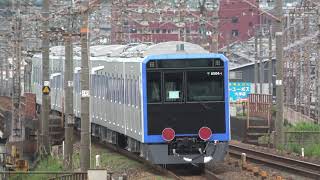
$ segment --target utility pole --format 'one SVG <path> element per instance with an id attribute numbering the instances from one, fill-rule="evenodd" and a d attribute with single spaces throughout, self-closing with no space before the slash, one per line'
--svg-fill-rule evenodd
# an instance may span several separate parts
<path id="1" fill-rule="evenodd" d="M 43 87 L 50 87 L 49 70 L 49 31 L 49 0 L 45 0 L 43 1 L 42 14 L 43 21 L 42 28 L 42 79 Z M 42 96 L 41 118 L 41 143 L 39 151 L 40 151 L 40 154 L 46 155 L 50 153 L 49 134 L 49 130 L 48 126 L 49 120 L 49 115 L 51 108 L 51 102 L 50 94 L 48 93 L 43 93 Z"/>
<path id="2" fill-rule="evenodd" d="M 317 108 L 317 122 L 319 125 L 320 121 L 320 11 L 318 8 L 317 12 L 318 28 L 318 34 L 317 38 L 318 44 L 317 43 L 318 47 L 317 50 L 318 60 L 316 61 L 317 63 L 317 78 L 318 76 L 317 83 L 317 101 L 318 99 Z"/>
<path id="3" fill-rule="evenodd" d="M 272 59 L 272 35 L 271 28 L 269 28 L 269 56 L 268 71 L 268 78 L 269 94 L 272 95 L 273 95 L 273 88 L 271 88 L 272 82 L 272 75 L 273 73 L 272 68 L 273 64 Z"/>
<path id="4" fill-rule="evenodd" d="M 81 38 L 80 36 L 81 46 L 81 102 L 81 136 L 80 159 L 80 166 L 82 171 L 87 171 L 90 167 L 90 147 L 91 143 L 90 130 L 91 129 L 90 122 L 89 110 L 90 106 L 90 86 L 89 82 L 90 78 L 89 71 L 89 55 L 88 51 L 89 45 L 88 41 L 89 31 L 88 21 L 89 17 L 89 0 L 81 0 L 81 8 L 82 22 L 82 26 L 80 30 Z"/>
<path id="5" fill-rule="evenodd" d="M 16 1 L 18 2 L 13 2 L 13 6 L 16 10 L 16 16 L 14 22 L 14 40 L 13 38 L 14 46 L 13 48 L 14 52 L 12 57 L 13 59 L 14 68 L 13 75 L 13 95 L 12 93 L 13 106 L 14 110 L 13 111 L 12 132 L 12 136 L 11 141 L 14 142 L 18 142 L 22 140 L 22 129 L 21 125 L 22 125 L 20 117 L 21 101 L 21 45 L 22 37 L 21 39 L 22 34 L 21 29 L 22 31 L 22 23 L 20 11 L 20 1 Z M 22 156 L 22 149 L 20 149 L 20 153 Z"/>
<path id="6" fill-rule="evenodd" d="M 258 77 L 258 67 L 257 63 L 258 59 L 258 39 L 257 32 L 255 32 L 254 43 L 255 43 L 254 48 L 255 46 L 255 54 L 254 69 L 254 79 L 255 89 L 255 93 L 258 93 L 257 87 Z"/>
<path id="7" fill-rule="evenodd" d="M 263 88 L 264 76 L 264 70 L 263 57 L 264 57 L 263 53 L 263 49 L 262 45 L 263 46 L 262 40 L 263 36 L 262 38 L 263 34 L 262 33 L 262 25 L 260 22 L 260 26 L 259 41 L 259 54 L 260 64 L 259 62 L 260 66 L 259 65 L 260 69 L 260 75 L 259 79 L 260 85 L 260 94 L 264 93 L 263 92 Z"/>
<path id="8" fill-rule="evenodd" d="M 4 92 L 3 83 L 3 63 L 4 65 L 3 60 L 2 58 L 0 62 L 1 63 L 0 66 L 0 96 L 3 96 L 3 90 Z"/>
<path id="9" fill-rule="evenodd" d="M 9 56 L 7 52 L 5 59 L 5 77 L 6 83 L 5 81 L 6 86 L 5 84 L 6 91 L 5 91 L 7 96 L 10 96 L 10 91 L 9 84 L 8 79 L 9 81 L 9 67 L 10 69 L 9 60 Z"/>
<path id="10" fill-rule="evenodd" d="M 276 47 L 276 73 L 277 71 L 276 78 L 276 101 L 277 107 L 275 127 L 276 133 L 276 138 L 275 136 L 276 143 L 276 147 L 280 147 L 283 142 L 283 122 L 284 124 L 283 115 L 283 64 L 283 48 L 282 39 L 283 35 L 282 18 L 282 7 L 283 5 L 282 0 L 276 0 L 276 5 L 275 9 L 276 11 L 276 15 L 279 20 L 275 22 L 275 27 Z"/>
<path id="11" fill-rule="evenodd" d="M 73 53 L 72 38 L 71 17 L 71 13 L 72 3 L 69 9 L 69 14 L 67 27 L 67 31 L 64 36 L 65 44 L 65 53 L 64 84 L 65 94 L 64 98 L 65 116 L 65 142 L 64 157 L 64 161 L 65 169 L 68 170 L 72 170 L 72 166 L 73 142 L 73 128 L 74 124 L 73 107 Z"/>

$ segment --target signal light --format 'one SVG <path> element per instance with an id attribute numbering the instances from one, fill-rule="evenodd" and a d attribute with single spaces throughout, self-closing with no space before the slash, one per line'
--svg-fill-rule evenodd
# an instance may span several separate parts
<path id="1" fill-rule="evenodd" d="M 198 134 L 200 138 L 201 139 L 205 141 L 209 140 L 211 138 L 212 134 L 212 132 L 210 128 L 206 127 L 201 127 L 198 133 Z"/>
<path id="2" fill-rule="evenodd" d="M 171 128 L 165 128 L 164 130 L 163 128 L 162 134 L 162 138 L 166 141 L 168 142 L 173 140 L 175 137 L 175 131 Z"/>

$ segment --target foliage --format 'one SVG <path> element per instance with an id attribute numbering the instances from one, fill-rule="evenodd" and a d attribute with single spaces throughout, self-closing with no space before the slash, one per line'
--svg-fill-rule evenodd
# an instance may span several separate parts
<path id="1" fill-rule="evenodd" d="M 35 171 L 50 171 L 59 172 L 62 170 L 63 166 L 59 159 L 58 159 L 54 157 L 50 156 L 46 158 L 42 160 L 41 160 L 34 170 Z M 23 175 L 15 176 L 8 178 L 11 180 L 37 180 L 48 179 L 50 175 L 42 174 L 38 174 L 36 175 Z"/>
<path id="2" fill-rule="evenodd" d="M 298 123 L 293 126 L 289 126 L 288 130 L 291 131 L 289 130 L 296 131 L 320 131 L 320 125 L 318 124 L 309 123 L 305 122 L 301 122 L 299 123 Z"/>
<path id="3" fill-rule="evenodd" d="M 304 148 L 305 156 L 315 156 L 320 157 L 320 141 L 319 134 L 315 133 L 303 133 L 306 132 L 320 132 L 320 125 L 311 123 L 303 122 L 301 122 L 294 125 L 288 125 L 286 128 L 287 131 L 299 132 L 301 133 L 293 133 L 289 135 L 288 135 L 287 139 L 288 141 L 284 147 L 285 147 L 285 149 L 295 153 L 301 154 L 301 148 Z"/>
<path id="4" fill-rule="evenodd" d="M 311 156 L 320 157 L 320 144 L 310 144 L 312 145 L 308 145 L 305 149 L 305 153 L 307 156 Z"/>

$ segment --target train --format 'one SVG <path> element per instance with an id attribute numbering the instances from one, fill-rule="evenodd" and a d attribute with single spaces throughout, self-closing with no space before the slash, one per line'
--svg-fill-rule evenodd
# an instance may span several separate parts
<path id="1" fill-rule="evenodd" d="M 102 142 L 111 143 L 139 155 L 154 164 L 197 164 L 202 165 L 206 163 L 222 161 L 227 151 L 230 134 L 229 96 L 228 87 L 228 59 L 222 54 L 210 53 L 198 45 L 187 42 L 174 41 L 155 44 L 149 43 L 133 43 L 125 45 L 98 45 L 90 47 L 90 110 L 91 136 Z M 50 83 L 51 109 L 60 113 L 63 109 L 64 84 L 63 80 L 64 66 L 64 46 L 50 47 Z M 80 129 L 80 76 L 81 66 L 80 47 L 74 47 L 74 88 L 73 92 L 74 98 L 74 105 L 75 127 Z M 41 76 L 42 58 L 40 53 L 32 56 L 32 90 L 36 95 L 36 101 L 38 106 L 42 105 L 41 91 L 43 86 Z"/>

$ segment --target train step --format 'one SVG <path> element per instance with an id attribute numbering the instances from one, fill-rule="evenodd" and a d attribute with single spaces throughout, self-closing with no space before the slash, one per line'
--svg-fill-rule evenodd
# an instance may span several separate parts
<path id="1" fill-rule="evenodd" d="M 258 142 L 258 139 L 248 139 L 247 138 L 246 143 L 252 144 L 256 144 L 257 146 Z"/>
<path id="2" fill-rule="evenodd" d="M 249 126 L 248 129 L 268 129 L 271 127 L 269 126 Z"/>
<path id="3" fill-rule="evenodd" d="M 269 135 L 269 133 L 247 133 L 247 136 L 264 136 Z"/>

